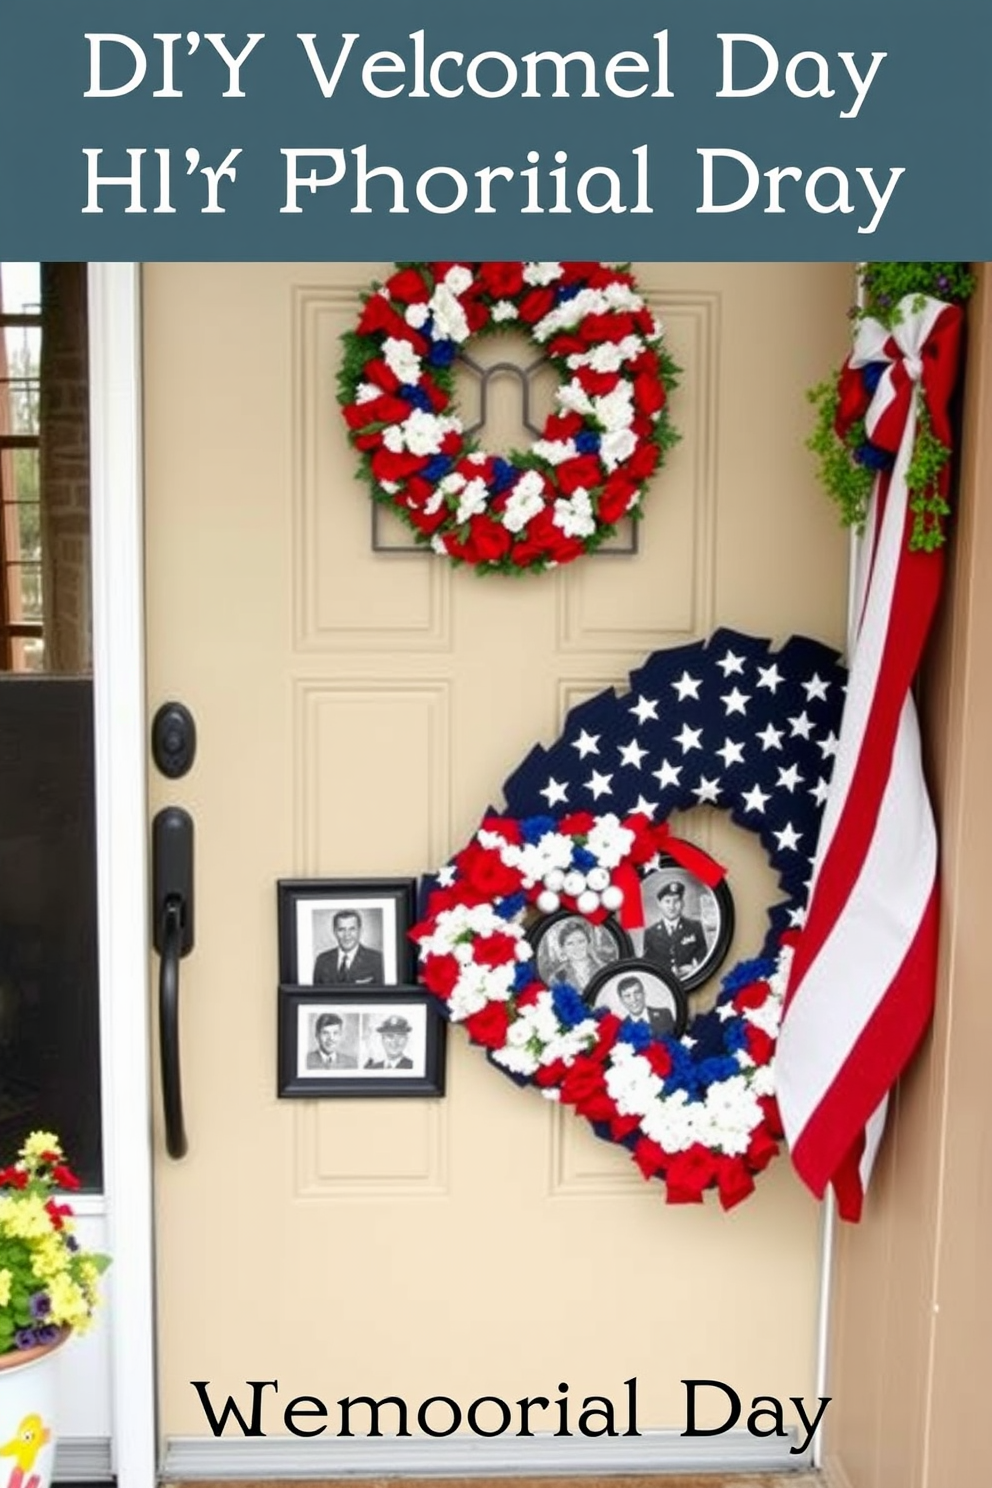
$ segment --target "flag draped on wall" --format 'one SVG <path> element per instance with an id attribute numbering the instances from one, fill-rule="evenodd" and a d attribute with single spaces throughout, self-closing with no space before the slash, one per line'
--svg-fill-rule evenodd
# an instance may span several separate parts
<path id="1" fill-rule="evenodd" d="M 839 419 L 848 424 L 863 417 L 873 463 L 879 466 L 860 552 L 850 644 L 850 678 L 835 767 L 817 846 L 805 926 L 796 947 L 776 1061 L 776 1080 L 782 1118 L 797 1173 L 818 1197 L 833 1184 L 842 1218 L 857 1220 L 884 1120 L 888 1094 L 926 1029 L 934 1004 L 938 912 L 936 833 L 922 771 L 919 734 L 911 688 L 934 613 L 942 577 L 942 551 L 927 549 L 933 516 L 916 491 L 912 462 L 919 433 L 950 448 L 949 402 L 956 378 L 962 311 L 937 299 L 907 296 L 892 330 L 869 318 L 861 322 L 841 378 Z M 946 499 L 949 472 L 945 464 L 936 480 L 940 500 Z"/>

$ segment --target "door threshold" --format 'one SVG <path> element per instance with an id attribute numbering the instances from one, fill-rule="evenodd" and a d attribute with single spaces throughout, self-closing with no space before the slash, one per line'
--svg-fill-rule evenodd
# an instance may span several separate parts
<path id="1" fill-rule="evenodd" d="M 171 1480 L 162 1483 L 159 1488 L 299 1488 L 300 1481 L 305 1481 L 313 1488 L 453 1488 L 526 1488 L 828 1488 L 827 1479 L 818 1471 L 803 1470 L 796 1473 L 752 1474 L 728 1474 L 719 1471 L 701 1474 L 659 1474 L 633 1476 L 509 1477 L 418 1479 L 403 1477 L 294 1479 L 290 1480 L 189 1480 L 181 1483 Z"/>

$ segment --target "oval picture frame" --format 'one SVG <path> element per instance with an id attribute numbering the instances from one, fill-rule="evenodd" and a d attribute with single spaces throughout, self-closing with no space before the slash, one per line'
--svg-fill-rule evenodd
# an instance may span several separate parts
<path id="1" fill-rule="evenodd" d="M 591 1010 L 604 1009 L 624 1020 L 643 1023 L 655 1038 L 682 1036 L 688 1020 L 688 1004 L 685 991 L 674 977 L 665 972 L 654 963 L 642 957 L 630 957 L 617 962 L 598 973 L 586 989 L 584 998 Z"/>
<path id="2" fill-rule="evenodd" d="M 528 937 L 534 952 L 534 963 L 541 981 L 548 987 L 565 984 L 573 986 L 583 997 L 588 986 L 599 973 L 634 955 L 634 947 L 627 933 L 613 916 L 595 924 L 578 911 L 565 908 L 538 920 L 529 928 Z M 589 968 L 576 969 L 574 981 L 568 974 L 569 964 L 576 965 L 566 953 L 563 944 L 564 939 L 578 933 L 580 928 L 590 949 Z"/>
<path id="3" fill-rule="evenodd" d="M 728 955 L 735 927 L 735 910 L 733 896 L 725 876 L 714 888 L 708 885 L 669 855 L 663 854 L 640 882 L 645 925 L 638 950 L 642 958 L 672 977 L 686 995 L 697 991 L 715 975 Z M 683 910 L 672 932 L 666 932 L 660 907 L 663 889 L 670 884 L 679 885 L 679 892 L 670 902 L 682 901 Z"/>

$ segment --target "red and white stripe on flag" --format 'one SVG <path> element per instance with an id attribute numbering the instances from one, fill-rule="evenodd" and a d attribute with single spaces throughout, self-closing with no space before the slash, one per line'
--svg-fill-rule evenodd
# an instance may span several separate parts
<path id="1" fill-rule="evenodd" d="M 865 418 L 868 438 L 896 456 L 891 470 L 876 477 L 855 583 L 848 690 L 831 784 L 816 852 L 805 924 L 796 946 L 776 1057 L 776 1083 L 784 1128 L 797 1174 L 818 1197 L 833 1184 L 842 1218 L 857 1220 L 883 1125 L 888 1094 L 927 1028 L 933 1007 L 938 923 L 937 838 L 921 762 L 918 724 L 911 689 L 936 606 L 943 572 L 942 552 L 909 551 L 913 519 L 906 479 L 918 425 L 917 390 L 921 387 L 934 435 L 950 447 L 948 408 L 957 368 L 962 311 L 936 300 L 909 296 L 901 303 L 902 319 L 892 332 L 872 319 L 860 323 L 848 369 L 885 363 Z"/>

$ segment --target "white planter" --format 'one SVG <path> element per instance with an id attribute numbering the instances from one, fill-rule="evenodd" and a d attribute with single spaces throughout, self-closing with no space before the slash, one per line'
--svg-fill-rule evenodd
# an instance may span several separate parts
<path id="1" fill-rule="evenodd" d="M 57 1434 L 57 1352 L 68 1338 L 68 1334 L 50 1345 L 0 1357 L 0 1483 L 6 1488 L 49 1488 L 54 1463 Z"/>

